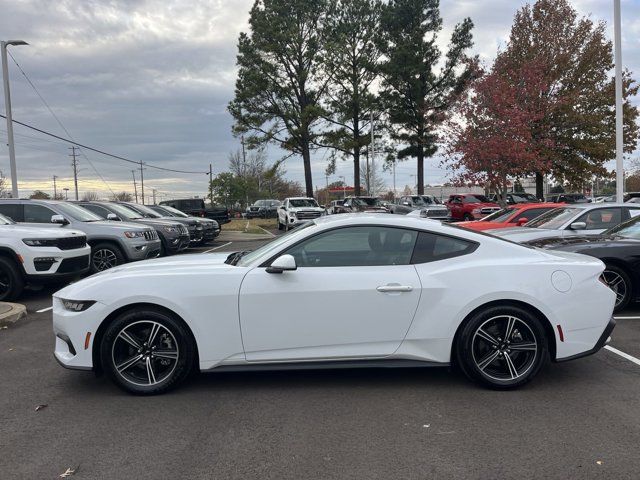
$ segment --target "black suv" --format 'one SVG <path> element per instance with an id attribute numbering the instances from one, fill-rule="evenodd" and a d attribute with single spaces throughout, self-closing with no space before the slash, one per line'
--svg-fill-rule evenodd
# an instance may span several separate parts
<path id="1" fill-rule="evenodd" d="M 230 216 L 229 211 L 226 207 L 218 206 L 205 207 L 204 199 L 173 199 L 175 200 L 160 201 L 160 206 L 169 206 L 177 209 L 190 216 L 210 218 L 217 221 L 220 227 L 225 223 L 230 222 Z"/>

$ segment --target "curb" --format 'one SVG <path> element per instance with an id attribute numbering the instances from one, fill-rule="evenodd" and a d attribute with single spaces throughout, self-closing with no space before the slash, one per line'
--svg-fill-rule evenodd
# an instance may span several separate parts
<path id="1" fill-rule="evenodd" d="M 0 302 L 0 309 L 4 310 L 0 315 L 0 326 L 10 325 L 16 322 L 22 318 L 26 316 L 26 307 L 21 304 L 4 302 Z"/>

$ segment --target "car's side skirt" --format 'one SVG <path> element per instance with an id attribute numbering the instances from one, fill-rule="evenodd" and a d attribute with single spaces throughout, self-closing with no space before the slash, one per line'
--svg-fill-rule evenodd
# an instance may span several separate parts
<path id="1" fill-rule="evenodd" d="M 334 361 L 281 362 L 259 363 L 249 363 L 234 365 L 221 365 L 202 371 L 211 372 L 250 371 L 304 370 L 339 369 L 370 368 L 414 368 L 437 367 L 448 367 L 450 363 L 440 362 L 423 361 L 410 359 L 376 359 L 374 360 L 356 360 Z"/>

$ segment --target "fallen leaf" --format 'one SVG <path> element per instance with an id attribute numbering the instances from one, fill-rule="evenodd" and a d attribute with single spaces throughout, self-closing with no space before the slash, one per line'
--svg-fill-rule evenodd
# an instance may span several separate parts
<path id="1" fill-rule="evenodd" d="M 36 412 L 45 408 L 49 405 L 46 404 L 40 404 L 35 407 L 35 410 Z"/>
<path id="2" fill-rule="evenodd" d="M 430 424 L 425 424 L 424 423 L 423 428 L 429 428 L 430 426 Z"/>
<path id="3" fill-rule="evenodd" d="M 595 464 L 601 465 L 604 463 L 600 460 L 599 460 L 595 462 L 597 463 Z"/>
<path id="4" fill-rule="evenodd" d="M 61 478 L 66 478 L 71 476 L 77 473 L 79 466 L 78 466 L 73 469 L 71 468 L 67 468 L 67 470 L 63 473 L 58 476 Z"/>
<path id="5" fill-rule="evenodd" d="M 13 348 L 9 348 L 8 352 L 9 351 L 13 351 L 15 349 Z"/>

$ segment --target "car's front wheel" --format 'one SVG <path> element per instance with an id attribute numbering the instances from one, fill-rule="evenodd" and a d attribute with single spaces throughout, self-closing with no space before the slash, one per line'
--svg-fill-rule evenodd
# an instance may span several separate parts
<path id="1" fill-rule="evenodd" d="M 125 263 L 125 258 L 118 247 L 115 246 L 108 243 L 101 243 L 92 247 L 91 260 L 91 273 L 95 273 L 112 268 L 118 265 Z"/>
<path id="2" fill-rule="evenodd" d="M 10 301 L 17 300 L 23 292 L 24 286 L 24 278 L 16 262 L 8 258 L 0 257 L 0 301 Z"/>
<path id="3" fill-rule="evenodd" d="M 502 389 L 516 388 L 528 382 L 537 374 L 548 358 L 548 343 L 543 326 L 537 317 L 523 308 L 512 306 L 497 306 L 485 309 L 473 315 L 465 324 L 454 347 L 457 363 L 469 378 L 491 388 Z"/>
<path id="4" fill-rule="evenodd" d="M 162 311 L 146 307 L 131 310 L 120 315 L 107 328 L 100 346 L 100 352 L 103 368 L 119 387 L 131 393 L 142 395 L 150 395 L 162 393 L 176 386 L 186 378 L 193 368 L 196 348 L 191 336 L 181 321 Z"/>

